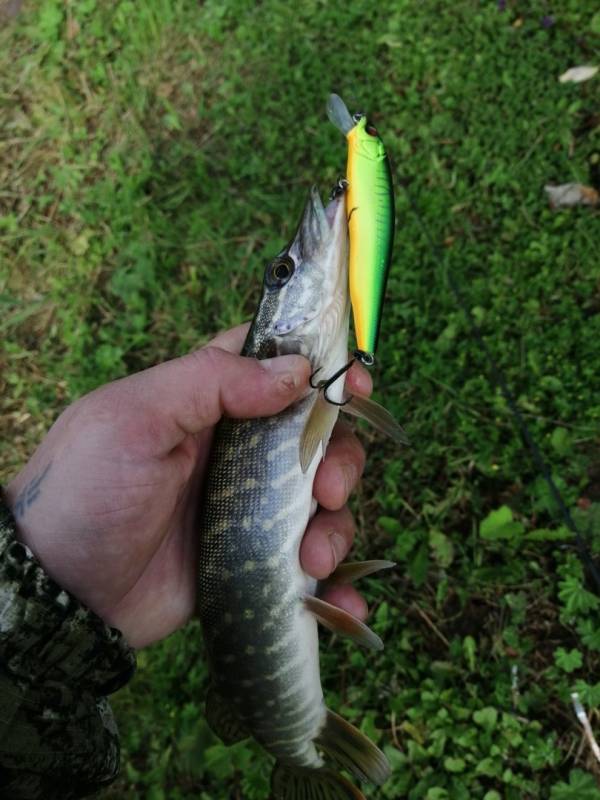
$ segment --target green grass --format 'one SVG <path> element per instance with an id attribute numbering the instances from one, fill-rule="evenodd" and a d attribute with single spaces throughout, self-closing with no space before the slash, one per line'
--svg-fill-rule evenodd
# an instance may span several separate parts
<path id="1" fill-rule="evenodd" d="M 542 189 L 546 183 L 589 179 L 599 149 L 599 78 L 578 86 L 558 84 L 557 76 L 571 65 L 600 62 L 598 5 L 590 0 L 508 2 L 504 12 L 491 0 L 373 2 L 229 2 L 42 0 L 0 32 L 0 326 L 5 346 L 0 356 L 2 395 L 0 470 L 4 481 L 20 467 L 64 404 L 97 385 L 195 347 L 216 331 L 253 315 L 264 261 L 289 238 L 310 183 L 326 192 L 344 166 L 344 142 L 323 113 L 327 92 L 337 90 L 351 106 L 370 111 L 392 156 L 397 187 L 397 235 L 375 383 L 387 406 L 404 422 L 415 445 L 402 453 L 365 432 L 370 461 L 354 506 L 361 528 L 358 553 L 396 558 L 400 565 L 392 577 L 363 581 L 385 652 L 368 656 L 347 643 L 322 641 L 322 672 L 329 702 L 379 742 L 394 765 L 393 779 L 368 797 L 422 799 L 600 798 L 600 774 L 570 706 L 569 692 L 577 688 L 597 728 L 600 711 L 600 600 L 587 590 L 573 544 L 517 434 L 505 402 L 489 380 L 489 365 L 447 283 L 450 272 L 463 288 L 469 312 L 478 323 L 591 546 L 600 551 L 600 276 L 598 211 L 587 209 L 551 212 Z M 109 798 L 266 799 L 270 765 L 253 745 L 224 749 L 201 718 L 206 672 L 196 624 L 140 654 L 138 675 L 113 701 L 123 738 L 123 771 Z M 422 226 L 443 249 L 442 259 L 430 250 Z M 556 24 L 546 29 L 540 19 L 551 12 Z"/>

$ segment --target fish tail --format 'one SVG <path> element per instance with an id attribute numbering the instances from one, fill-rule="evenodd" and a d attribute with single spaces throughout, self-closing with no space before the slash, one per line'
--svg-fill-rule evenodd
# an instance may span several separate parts
<path id="1" fill-rule="evenodd" d="M 362 792 L 344 777 L 327 769 L 310 769 L 293 767 L 278 761 L 272 775 L 271 785 L 272 795 L 275 800 L 367 800 Z"/>
<path id="2" fill-rule="evenodd" d="M 335 713 L 328 709 L 325 723 L 316 740 L 316 744 L 341 767 L 347 770 L 362 781 L 370 781 L 379 785 L 384 783 L 390 776 L 391 772 L 389 764 L 384 754 L 367 737 L 351 724 Z"/>

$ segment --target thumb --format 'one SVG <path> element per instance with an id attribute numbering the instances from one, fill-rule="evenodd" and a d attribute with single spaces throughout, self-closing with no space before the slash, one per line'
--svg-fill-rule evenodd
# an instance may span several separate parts
<path id="1" fill-rule="evenodd" d="M 236 418 L 250 418 L 276 414 L 302 395 L 306 388 L 310 372 L 310 362 L 302 356 L 289 355 L 263 360 L 239 356 L 215 346 L 207 346 L 180 358 L 169 361 L 133 376 L 138 379 L 140 398 L 145 405 L 150 401 L 152 409 L 172 420 L 183 435 L 199 433 L 203 429 L 214 425 L 224 415 Z"/>

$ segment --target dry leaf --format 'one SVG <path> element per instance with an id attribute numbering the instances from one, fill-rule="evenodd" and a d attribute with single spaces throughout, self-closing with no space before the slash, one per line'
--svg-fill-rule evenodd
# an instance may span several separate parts
<path id="1" fill-rule="evenodd" d="M 21 10 L 22 0 L 0 0 L 0 20 L 7 20 L 15 18 Z"/>
<path id="2" fill-rule="evenodd" d="M 544 187 L 548 195 L 550 204 L 552 208 L 563 208 L 581 205 L 590 206 L 594 206 L 598 205 L 600 198 L 598 191 L 593 188 L 577 183 L 569 183 L 555 186 L 549 185 Z"/>
<path id="3" fill-rule="evenodd" d="M 577 83 L 588 80 L 594 76 L 598 71 L 600 67 L 596 66 L 585 65 L 583 66 L 574 67 L 569 69 L 559 77 L 559 81 L 562 83 L 572 82 Z"/>
<path id="4" fill-rule="evenodd" d="M 67 20 L 66 30 L 67 40 L 71 41 L 79 34 L 80 30 L 80 26 L 78 21 L 74 17 L 69 16 Z"/>

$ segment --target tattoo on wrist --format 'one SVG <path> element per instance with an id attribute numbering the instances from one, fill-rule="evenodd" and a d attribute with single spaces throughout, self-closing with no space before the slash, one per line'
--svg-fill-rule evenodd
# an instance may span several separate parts
<path id="1" fill-rule="evenodd" d="M 52 465 L 51 460 L 42 471 L 29 482 L 25 486 L 21 492 L 17 496 L 14 504 L 13 511 L 14 516 L 17 520 L 23 518 L 27 509 L 37 500 L 41 493 L 41 484 L 48 473 Z"/>

